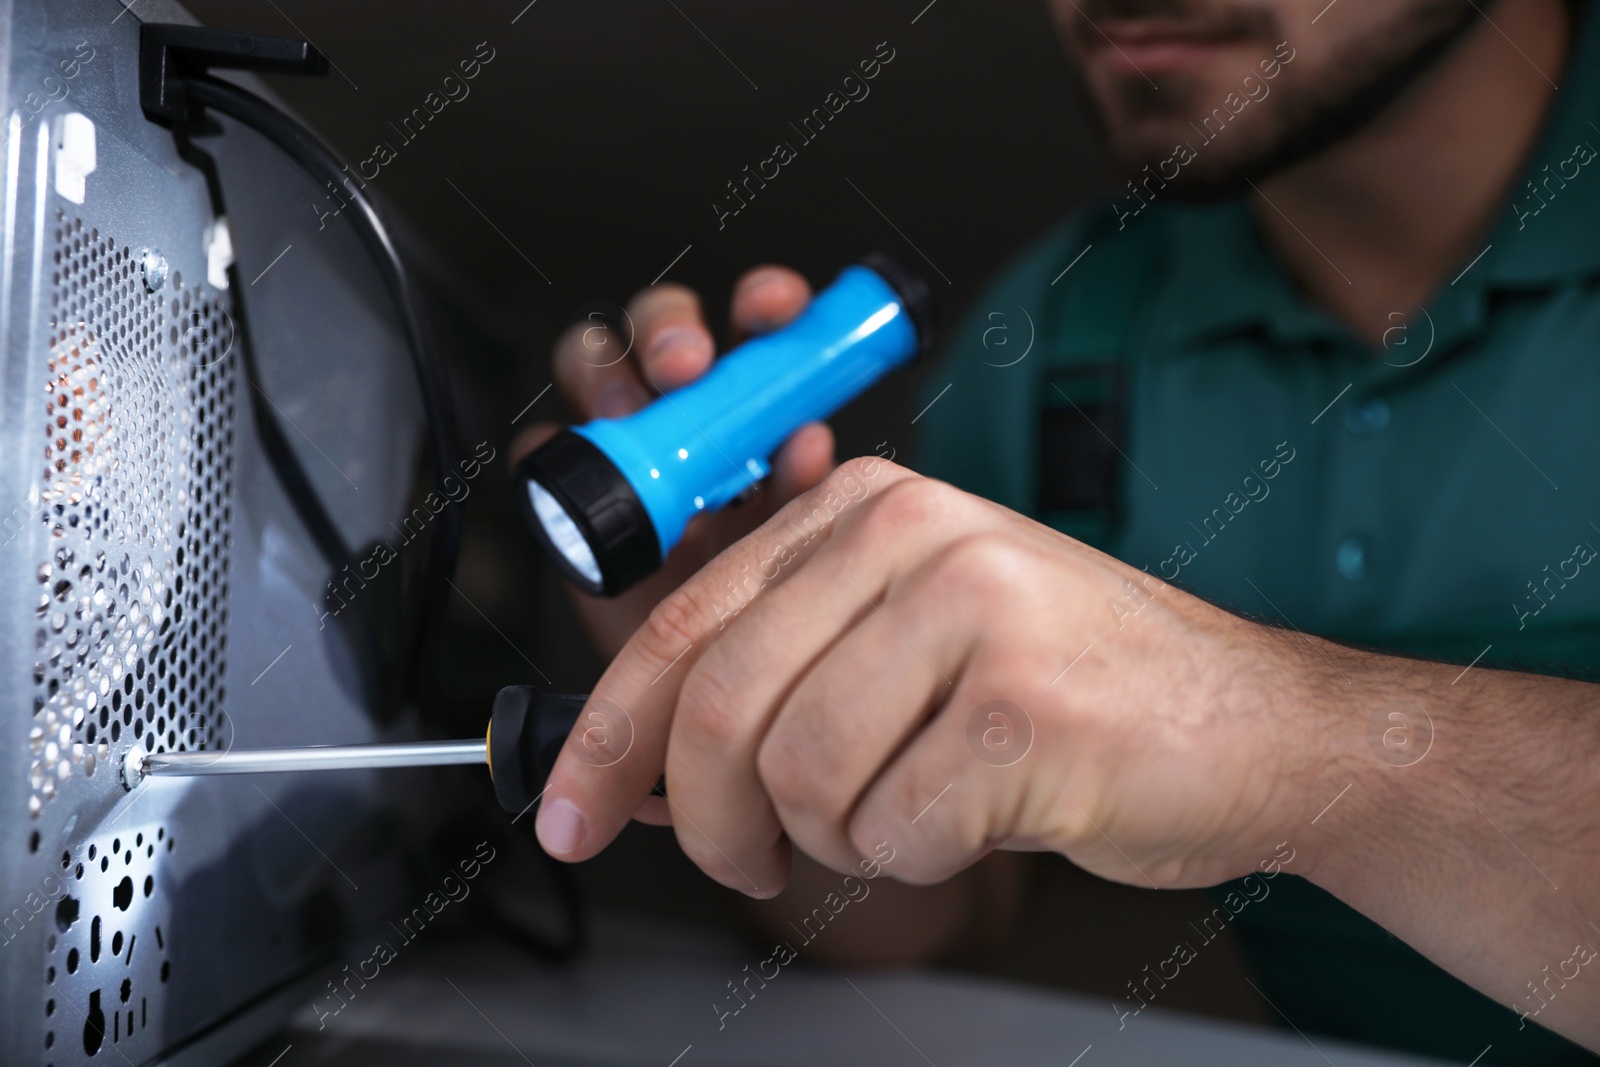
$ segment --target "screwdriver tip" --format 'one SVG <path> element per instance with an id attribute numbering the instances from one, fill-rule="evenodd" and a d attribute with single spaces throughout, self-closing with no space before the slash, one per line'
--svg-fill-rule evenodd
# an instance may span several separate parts
<path id="1" fill-rule="evenodd" d="M 146 773 L 147 754 L 141 745 L 135 744 L 129 748 L 122 758 L 121 769 L 121 779 L 125 789 L 130 792 L 139 785 Z"/>

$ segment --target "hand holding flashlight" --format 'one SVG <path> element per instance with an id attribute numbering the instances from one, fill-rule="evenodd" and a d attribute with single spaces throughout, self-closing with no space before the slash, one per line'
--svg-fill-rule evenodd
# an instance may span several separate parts
<path id="1" fill-rule="evenodd" d="M 614 651 L 659 598 L 796 494 L 816 484 L 832 465 L 832 436 L 818 420 L 925 347 L 931 330 L 926 287 L 882 256 L 850 267 L 812 303 L 804 279 L 782 268 L 760 268 L 739 281 L 731 305 L 734 339 L 760 338 L 737 346 L 710 373 L 712 345 L 693 293 L 676 286 L 657 286 L 634 297 L 625 314 L 633 336 L 624 339 L 597 322 L 578 322 L 556 346 L 555 377 L 570 403 L 589 423 L 561 434 L 549 425 L 534 427 L 519 443 L 519 453 L 539 444 L 542 452 L 519 468 L 519 490 L 539 538 L 576 588 L 615 595 L 637 581 L 640 588 L 612 602 L 579 601 L 602 652 Z M 753 496 L 747 505 L 715 514 L 735 496 Z M 649 410 L 627 419 L 655 393 Z M 591 474 L 606 480 L 597 490 Z"/>
<path id="2" fill-rule="evenodd" d="M 645 406 L 657 395 L 695 381 L 713 365 L 716 343 L 695 291 L 670 282 L 640 290 L 626 303 L 624 321 L 614 325 L 631 330 L 626 337 L 594 318 L 577 321 L 562 334 L 552 351 L 551 372 L 557 390 L 579 421 L 627 415 Z M 828 426 L 817 421 L 800 428 L 773 458 L 773 472 L 751 501 L 695 520 L 660 570 L 621 596 L 606 599 L 577 594 L 573 599 L 591 640 L 605 658 L 615 654 L 658 602 L 727 546 L 748 533 L 794 496 L 816 485 L 834 465 L 834 437 Z M 734 344 L 785 326 L 809 304 L 813 290 L 797 271 L 770 265 L 753 268 L 737 280 L 731 296 L 726 334 Z M 528 427 L 511 446 L 515 462 L 563 429 L 559 423 L 545 422 Z"/>

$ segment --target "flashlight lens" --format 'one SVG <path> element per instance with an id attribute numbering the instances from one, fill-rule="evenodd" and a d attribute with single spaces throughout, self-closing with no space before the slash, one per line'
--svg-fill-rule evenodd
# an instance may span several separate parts
<path id="1" fill-rule="evenodd" d="M 550 542 L 576 571 L 598 588 L 602 585 L 602 577 L 596 557 L 579 529 L 562 505 L 536 481 L 529 480 L 527 484 L 533 509 Z"/>

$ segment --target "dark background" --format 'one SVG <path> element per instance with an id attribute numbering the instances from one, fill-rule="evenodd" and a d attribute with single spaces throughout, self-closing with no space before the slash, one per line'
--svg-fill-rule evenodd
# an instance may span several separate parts
<path id="1" fill-rule="evenodd" d="M 309 0 L 197 0 L 186 5 L 206 25 L 311 39 L 336 65 L 327 79 L 269 79 L 274 90 L 352 164 L 386 141 L 398 152 L 369 185 L 409 230 L 417 264 L 440 306 L 440 329 L 451 351 L 467 446 L 486 439 L 503 454 L 516 428 L 563 415 L 554 389 L 523 413 L 550 381 L 546 355 L 555 336 L 589 301 L 622 302 L 677 260 L 665 277 L 699 289 L 719 330 L 736 276 L 762 261 L 790 264 L 819 286 L 860 253 L 881 247 L 924 274 L 937 288 L 950 323 L 1007 255 L 1108 178 L 1078 87 L 1041 2 L 735 3 L 706 0 L 487 0 L 314 3 Z M 553 576 L 535 560 L 501 487 L 473 491 L 459 584 L 472 604 L 453 603 L 453 635 L 443 659 L 461 730 L 475 731 L 499 685 L 536 680 L 530 664 L 557 688 L 586 690 L 600 671 Z M 1167 956 L 1187 921 L 1210 910 L 1197 894 L 1142 891 L 1094 881 L 1055 857 L 1034 858 L 1017 923 L 956 961 L 968 967 L 1120 998 L 1144 965 Z M 727 897 L 683 861 L 667 831 L 638 828 L 579 874 L 587 897 L 607 905 L 709 923 L 726 913 Z M 843 456 L 870 452 L 879 441 L 914 445 L 917 371 L 891 377 L 836 420 Z M 1165 1004 L 1260 1019 L 1233 946 L 1221 943 L 1188 969 L 1206 972 L 1166 992 Z M 883 42 L 896 51 L 861 101 L 850 103 L 814 142 L 802 144 L 791 128 Z M 767 157 L 784 140 L 800 154 L 720 231 L 712 206 L 742 169 Z M 408 144 L 394 128 L 483 44 L 494 51 L 463 99 L 450 103 Z"/>

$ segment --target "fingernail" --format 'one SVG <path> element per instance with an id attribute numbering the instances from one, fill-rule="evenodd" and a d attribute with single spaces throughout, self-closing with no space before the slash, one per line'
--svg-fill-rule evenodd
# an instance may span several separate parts
<path id="1" fill-rule="evenodd" d="M 595 404 L 596 415 L 603 418 L 617 418 L 630 414 L 645 404 L 648 398 L 644 391 L 637 383 L 630 381 L 620 381 L 607 386 L 599 395 Z"/>
<path id="2" fill-rule="evenodd" d="M 552 855 L 560 856 L 572 853 L 581 845 L 586 832 L 586 821 L 580 809 L 566 798 L 557 798 L 542 805 L 536 820 L 536 834 L 543 848 Z"/>
<path id="3" fill-rule="evenodd" d="M 658 363 L 679 354 L 711 354 L 709 340 L 703 332 L 690 327 L 671 327 L 662 331 L 653 338 L 649 351 L 649 357 L 652 362 Z"/>

